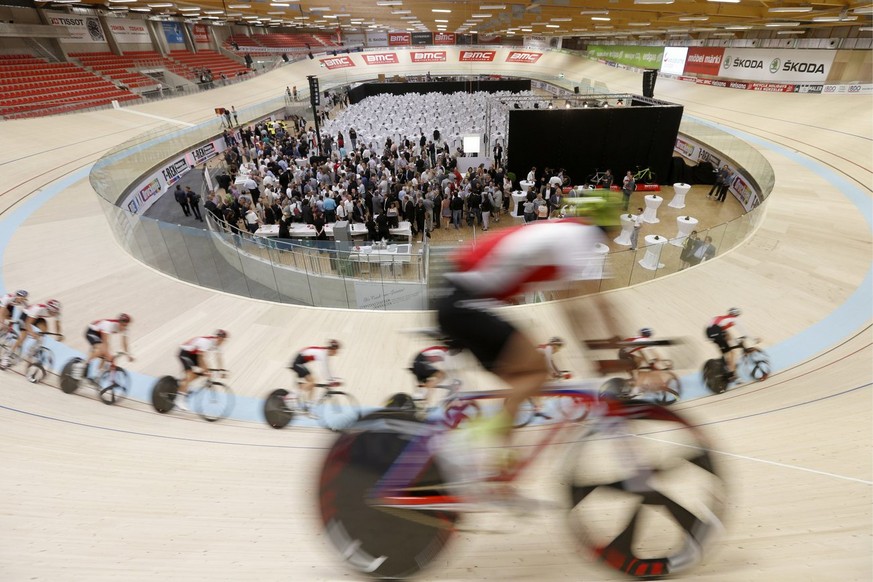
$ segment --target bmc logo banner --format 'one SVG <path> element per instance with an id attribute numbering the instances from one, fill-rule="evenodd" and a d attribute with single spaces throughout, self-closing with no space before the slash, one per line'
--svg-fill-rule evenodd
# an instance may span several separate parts
<path id="1" fill-rule="evenodd" d="M 459 56 L 459 62 L 493 62 L 497 51 L 478 51 L 462 50 Z"/>
<path id="2" fill-rule="evenodd" d="M 412 63 L 433 63 L 446 62 L 446 51 L 412 51 L 410 54 Z"/>
<path id="3" fill-rule="evenodd" d="M 390 32 L 388 36 L 388 42 L 389 46 L 411 45 L 411 34 L 407 32 Z"/>
<path id="4" fill-rule="evenodd" d="M 355 65 L 349 56 L 338 56 L 324 59 L 320 59 L 320 61 L 328 70 L 343 68 L 354 67 Z"/>
<path id="5" fill-rule="evenodd" d="M 542 55 L 542 53 L 521 51 L 511 51 L 506 58 L 506 62 L 517 63 L 526 63 L 533 64 L 537 62 Z"/>
<path id="6" fill-rule="evenodd" d="M 398 64 L 399 61 L 396 53 L 363 53 L 362 56 L 366 64 L 369 65 Z"/>
<path id="7" fill-rule="evenodd" d="M 456 44 L 456 37 L 455 33 L 437 32 L 433 34 L 433 44 L 438 45 L 452 45 Z"/>

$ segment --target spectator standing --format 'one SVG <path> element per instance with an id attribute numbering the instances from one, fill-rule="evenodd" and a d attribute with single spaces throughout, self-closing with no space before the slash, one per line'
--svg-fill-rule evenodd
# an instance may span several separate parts
<path id="1" fill-rule="evenodd" d="M 624 209 L 626 211 L 628 210 L 630 198 L 632 194 L 636 189 L 636 184 L 633 175 L 631 171 L 627 171 L 626 175 L 623 180 L 623 184 L 622 188 Z"/>
<path id="2" fill-rule="evenodd" d="M 712 238 L 707 235 L 703 243 L 699 243 L 690 258 L 689 263 L 692 265 L 696 265 L 703 261 L 707 261 L 713 258 L 716 253 L 716 249 L 712 242 Z"/>
<path id="3" fill-rule="evenodd" d="M 174 193 L 174 197 L 177 202 L 181 206 L 185 216 L 190 216 L 190 209 L 188 199 L 180 184 L 177 184 Z"/>
<path id="4" fill-rule="evenodd" d="M 643 216 L 643 208 L 638 208 L 637 213 L 631 215 L 631 219 L 633 223 L 633 229 L 631 235 L 631 250 L 636 250 L 638 242 L 639 236 L 640 231 L 643 223 L 642 214 Z"/>
<path id="5" fill-rule="evenodd" d="M 723 169 L 723 179 L 718 191 L 717 198 L 718 202 L 724 202 L 728 191 L 732 182 L 733 182 L 735 176 L 733 172 L 732 173 L 726 165 Z"/>
<path id="6" fill-rule="evenodd" d="M 199 194 L 195 193 L 190 186 L 186 186 L 185 191 L 185 195 L 191 211 L 197 220 L 202 222 L 203 220 L 200 210 L 199 206 L 201 198 Z"/>
<path id="7" fill-rule="evenodd" d="M 721 187 L 726 179 L 729 172 L 727 164 L 722 167 L 722 168 L 716 171 L 716 180 L 708 194 L 706 198 L 712 198 L 714 193 L 717 199 L 721 188 Z"/>

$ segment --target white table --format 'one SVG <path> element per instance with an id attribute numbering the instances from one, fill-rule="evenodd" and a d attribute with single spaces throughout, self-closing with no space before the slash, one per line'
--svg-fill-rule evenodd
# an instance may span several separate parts
<path id="1" fill-rule="evenodd" d="M 525 194 L 534 186 L 534 182 L 530 182 L 525 180 L 523 180 L 519 182 L 522 189 L 522 190 Z"/>
<path id="2" fill-rule="evenodd" d="M 656 270 L 660 268 L 664 268 L 664 264 L 659 262 L 662 249 L 667 240 L 666 238 L 658 235 L 647 235 L 644 239 L 646 243 L 646 253 L 643 259 L 637 262 L 644 268 L 648 270 Z"/>
<path id="3" fill-rule="evenodd" d="M 511 202 L 510 213 L 514 218 L 523 219 L 523 205 L 527 198 L 525 193 L 521 191 L 515 191 L 511 193 Z M 519 204 L 521 204 L 521 212 L 517 213 L 519 209 Z"/>
<path id="4" fill-rule="evenodd" d="M 316 235 L 315 229 L 313 225 L 298 223 L 294 223 L 289 226 L 290 238 L 314 238 Z M 412 238 L 411 229 L 411 223 L 407 221 L 403 221 L 399 223 L 399 227 L 389 229 L 390 235 L 404 237 L 408 239 Z M 279 225 L 275 224 L 273 225 L 263 225 L 255 232 L 255 236 L 270 237 L 278 237 Z M 350 232 L 352 237 L 363 237 L 367 235 L 367 229 L 365 225 L 360 223 L 350 223 Z M 333 238 L 333 233 L 334 223 L 325 224 L 325 232 L 328 238 Z"/>
<path id="5" fill-rule="evenodd" d="M 389 245 L 385 248 L 375 248 L 370 245 L 355 245 L 350 249 L 349 260 L 369 264 L 379 264 L 382 269 L 386 271 L 391 271 L 396 275 L 400 269 L 405 265 L 411 263 L 411 244 L 402 244 L 398 245 Z"/>
<path id="6" fill-rule="evenodd" d="M 694 229 L 698 223 L 698 219 L 688 216 L 681 216 L 676 218 L 677 224 L 677 233 L 675 237 L 670 240 L 670 244 L 680 247 L 684 244 L 685 240 Z"/>
<path id="7" fill-rule="evenodd" d="M 631 237 L 633 230 L 633 221 L 630 214 L 621 214 L 620 219 L 622 229 L 620 235 L 614 239 L 614 243 L 624 246 L 631 246 Z"/>
<path id="8" fill-rule="evenodd" d="M 583 278 L 587 279 L 598 280 L 603 279 L 603 270 L 606 259 L 609 252 L 609 247 L 602 243 L 595 243 L 592 257 L 588 266 L 583 269 Z"/>
<path id="9" fill-rule="evenodd" d="M 654 195 L 646 195 L 644 198 L 646 207 L 642 217 L 643 222 L 654 224 L 661 222 L 657 217 L 657 211 L 663 200 L 662 196 Z"/>
<path id="10" fill-rule="evenodd" d="M 684 183 L 673 183 L 674 193 L 674 197 L 668 204 L 669 207 L 681 209 L 685 207 L 685 197 L 692 187 L 688 184 Z"/>

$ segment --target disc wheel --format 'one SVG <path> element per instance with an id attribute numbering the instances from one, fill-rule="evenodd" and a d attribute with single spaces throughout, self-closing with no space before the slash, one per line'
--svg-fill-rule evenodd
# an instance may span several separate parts
<path id="1" fill-rule="evenodd" d="M 79 386 L 79 381 L 72 377 L 73 370 L 76 365 L 84 362 L 83 358 L 76 357 L 67 362 L 62 369 L 60 380 L 60 387 L 63 392 L 69 394 L 75 393 Z"/>
<path id="2" fill-rule="evenodd" d="M 25 375 L 26 379 L 31 383 L 40 383 L 44 379 L 46 375 L 46 371 L 44 367 L 38 362 L 34 362 L 29 364 L 26 370 Z"/>
<path id="3" fill-rule="evenodd" d="M 339 431 L 347 428 L 361 418 L 360 406 L 355 398 L 350 394 L 340 391 L 329 391 L 316 403 L 314 411 L 321 425 L 325 428 L 334 431 Z"/>
<path id="4" fill-rule="evenodd" d="M 205 420 L 210 422 L 214 422 L 227 417 L 232 409 L 234 402 L 234 397 L 232 392 L 229 387 L 219 382 L 211 382 L 209 385 L 199 389 L 194 396 L 192 404 L 192 409 Z"/>
<path id="5" fill-rule="evenodd" d="M 282 389 L 276 389 L 267 396 L 264 403 L 264 414 L 267 424 L 276 429 L 282 429 L 290 423 L 294 416 L 295 412 L 288 408 L 285 402 L 285 397 L 289 394 L 288 390 Z"/>
<path id="6" fill-rule="evenodd" d="M 659 404 L 668 405 L 675 403 L 681 398 L 681 383 L 678 377 L 671 372 L 667 374 L 667 378 L 664 387 L 658 394 L 656 399 Z"/>
<path id="7" fill-rule="evenodd" d="M 410 454 L 404 456 L 418 466 L 418 460 L 429 453 L 423 432 L 428 426 L 416 421 L 413 413 L 394 410 L 370 415 L 339 435 L 330 450 L 321 471 L 319 486 L 320 514 L 329 541 L 349 567 L 362 574 L 379 579 L 401 579 L 414 575 L 436 559 L 449 541 L 459 518 L 458 513 L 442 510 L 427 511 L 406 509 L 380 508 L 377 502 L 368 502 L 374 495 L 374 488 L 402 453 L 408 450 Z M 410 484 L 409 495 L 433 495 L 439 492 L 444 479 L 435 463 L 431 460 L 425 463 Z"/>
<path id="8" fill-rule="evenodd" d="M 129 375 L 126 370 L 116 367 L 114 374 L 114 379 L 111 370 L 104 371 L 101 375 L 98 383 L 101 388 L 99 394 L 101 399 L 105 404 L 110 405 L 116 404 L 125 398 L 128 394 L 130 383 Z"/>
<path id="9" fill-rule="evenodd" d="M 704 385 L 712 392 L 716 394 L 722 394 L 727 388 L 728 383 L 727 381 L 724 362 L 720 359 L 710 359 L 705 364 L 703 370 L 703 377 Z"/>
<path id="10" fill-rule="evenodd" d="M 628 381 L 623 378 L 609 378 L 600 388 L 600 394 L 621 400 L 625 400 L 629 399 L 628 393 L 629 391 Z"/>
<path id="11" fill-rule="evenodd" d="M 594 438 L 579 441 L 569 457 L 567 481 L 571 508 L 568 516 L 572 533 L 582 548 L 613 569 L 638 578 L 656 578 L 683 573 L 699 563 L 717 533 L 721 531 L 725 511 L 726 487 L 702 434 L 668 409 L 649 403 L 626 403 L 612 402 L 608 416 L 594 421 Z"/>
<path id="12" fill-rule="evenodd" d="M 174 401 L 178 395 L 178 381 L 173 376 L 163 376 L 158 381 L 153 388 L 152 393 L 152 404 L 156 411 L 160 413 L 166 413 L 172 410 L 175 405 Z"/>

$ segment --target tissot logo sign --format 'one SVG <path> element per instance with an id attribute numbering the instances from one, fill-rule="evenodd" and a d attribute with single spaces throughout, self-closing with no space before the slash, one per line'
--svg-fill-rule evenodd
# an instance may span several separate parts
<path id="1" fill-rule="evenodd" d="M 389 46 L 411 45 L 411 34 L 407 32 L 391 32 L 388 36 L 388 42 Z"/>
<path id="2" fill-rule="evenodd" d="M 542 55 L 542 53 L 519 51 L 511 51 L 506 58 L 506 62 L 515 63 L 527 63 L 532 64 L 537 62 Z"/>
<path id="3" fill-rule="evenodd" d="M 366 64 L 370 65 L 398 64 L 398 56 L 394 53 L 364 53 L 362 56 Z"/>
<path id="4" fill-rule="evenodd" d="M 459 61 L 462 62 L 490 62 L 494 60 L 496 51 L 473 51 L 465 50 L 460 52 Z"/>
<path id="5" fill-rule="evenodd" d="M 446 51 L 411 51 L 411 61 L 414 63 L 431 63 L 446 62 Z"/>
<path id="6" fill-rule="evenodd" d="M 437 32 L 433 34 L 433 44 L 438 45 L 454 45 L 456 42 L 456 37 L 455 33 Z"/>
<path id="7" fill-rule="evenodd" d="M 350 57 L 346 56 L 339 56 L 319 60 L 328 69 L 334 69 L 351 67 L 355 66 Z"/>

